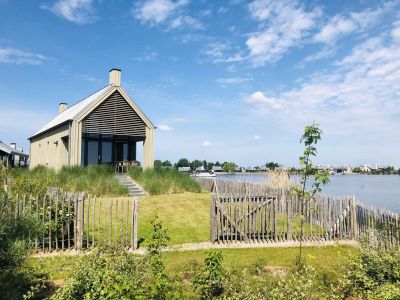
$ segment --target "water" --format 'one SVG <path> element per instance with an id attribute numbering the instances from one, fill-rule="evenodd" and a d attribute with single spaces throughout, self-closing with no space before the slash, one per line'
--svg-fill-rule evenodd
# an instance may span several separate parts
<path id="1" fill-rule="evenodd" d="M 322 188 L 325 195 L 354 195 L 356 199 L 362 202 L 373 205 L 379 208 L 384 208 L 399 212 L 400 212 L 400 175 L 395 175 L 336 175 L 331 177 L 331 182 Z M 235 174 L 233 175 L 218 175 L 218 179 L 222 179 L 237 180 L 251 182 L 266 182 L 267 178 L 267 174 Z"/>

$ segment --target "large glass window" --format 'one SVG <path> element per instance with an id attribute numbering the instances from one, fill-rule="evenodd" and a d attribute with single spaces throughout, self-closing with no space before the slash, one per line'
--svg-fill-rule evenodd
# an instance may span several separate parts
<path id="1" fill-rule="evenodd" d="M 129 144 L 125 143 L 123 145 L 123 160 L 126 161 L 128 160 L 128 145 Z"/>
<path id="2" fill-rule="evenodd" d="M 89 165 L 98 164 L 99 157 L 98 156 L 98 142 L 89 140 L 88 143 L 87 156 L 88 154 L 87 160 L 87 164 Z"/>
<path id="3" fill-rule="evenodd" d="M 102 143 L 102 151 L 101 162 L 104 163 L 111 163 L 112 161 L 112 142 L 108 142 L 104 141 Z"/>

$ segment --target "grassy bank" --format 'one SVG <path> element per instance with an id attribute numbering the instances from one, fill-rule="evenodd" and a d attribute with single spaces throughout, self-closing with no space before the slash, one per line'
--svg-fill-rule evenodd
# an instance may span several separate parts
<path id="1" fill-rule="evenodd" d="M 197 181 L 193 180 L 190 176 L 181 173 L 174 169 L 170 168 L 159 168 L 155 168 L 143 171 L 141 168 L 133 168 L 129 169 L 129 175 L 136 181 L 148 192 L 152 195 L 169 194 L 173 193 L 192 192 L 198 193 L 201 192 L 201 187 Z"/>
<path id="2" fill-rule="evenodd" d="M 63 167 L 59 172 L 43 167 L 37 167 L 31 170 L 17 168 L 8 170 L 8 175 L 12 177 L 12 183 L 10 191 L 15 194 L 45 194 L 49 187 L 60 187 L 65 191 L 78 192 L 83 191 L 88 192 L 94 195 L 127 195 L 127 189 L 119 184 L 114 177 L 114 170 L 110 166 L 104 165 L 96 165 L 87 167 Z"/>

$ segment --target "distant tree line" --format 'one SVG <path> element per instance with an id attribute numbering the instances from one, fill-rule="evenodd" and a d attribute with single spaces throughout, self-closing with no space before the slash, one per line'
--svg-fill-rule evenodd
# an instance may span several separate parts
<path id="1" fill-rule="evenodd" d="M 173 164 L 168 160 L 163 161 L 159 160 L 154 160 L 154 167 L 173 167 L 177 169 L 181 167 L 189 167 L 193 171 L 202 166 L 206 171 L 211 171 L 214 166 L 218 166 L 222 167 L 223 171 L 230 173 L 235 172 L 238 165 L 234 162 L 230 162 L 226 161 L 222 163 L 218 161 L 214 162 L 209 162 L 205 160 L 200 160 L 196 159 L 191 161 L 186 158 L 180 158 L 177 162 Z M 267 162 L 265 165 L 261 165 L 271 170 L 275 170 L 276 168 L 280 167 L 280 164 L 273 162 Z"/>

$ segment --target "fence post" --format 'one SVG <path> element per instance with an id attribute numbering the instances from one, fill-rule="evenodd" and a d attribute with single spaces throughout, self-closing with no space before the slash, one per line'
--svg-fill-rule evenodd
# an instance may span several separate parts
<path id="1" fill-rule="evenodd" d="M 213 194 L 211 197 L 210 214 L 210 240 L 211 242 L 215 242 L 216 240 L 216 233 L 217 221 L 216 216 L 217 218 L 216 209 L 216 201 L 215 197 L 217 197 Z"/>
<path id="2" fill-rule="evenodd" d="M 355 196 L 353 196 L 350 202 L 351 204 L 351 222 L 351 226 L 352 234 L 351 232 L 352 238 L 352 239 L 356 239 L 357 237 L 357 226 L 356 205 Z"/>
<path id="3" fill-rule="evenodd" d="M 133 251 L 137 249 L 138 235 L 138 201 L 136 197 L 134 197 L 132 203 L 132 228 L 131 243 L 131 247 Z"/>
<path id="4" fill-rule="evenodd" d="M 76 246 L 75 246 L 77 250 L 81 250 L 83 247 L 83 243 L 84 223 L 84 194 L 82 191 L 80 194 L 79 192 L 77 199 L 76 198 L 77 203 L 76 208 L 77 208 L 76 215 L 76 231 L 75 235 L 76 241 Z"/>

